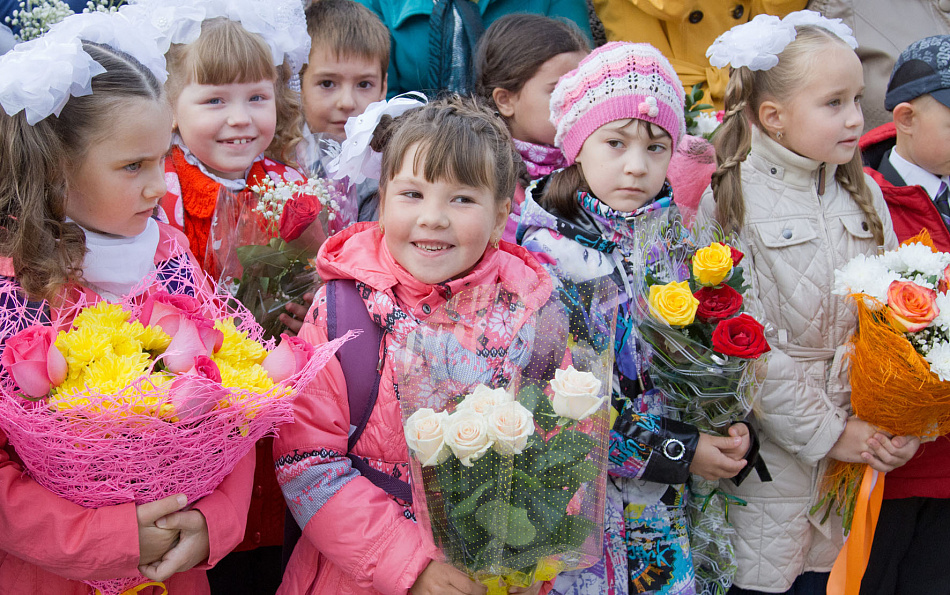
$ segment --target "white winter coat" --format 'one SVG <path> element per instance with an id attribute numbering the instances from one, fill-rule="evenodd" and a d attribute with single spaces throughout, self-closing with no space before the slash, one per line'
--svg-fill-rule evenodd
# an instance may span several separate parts
<path id="1" fill-rule="evenodd" d="M 848 298 L 832 294 L 835 271 L 857 254 L 874 254 L 878 251 L 864 214 L 849 194 L 834 181 L 835 166 L 827 164 L 825 194 L 817 194 L 820 163 L 791 152 L 753 128 L 752 152 L 741 167 L 746 219 L 739 235 L 746 252 L 747 279 L 752 285 L 747 296 L 763 316 L 772 350 L 765 379 L 757 394 L 753 421 L 760 433 L 762 454 L 774 481 L 763 484 L 754 472 L 738 487 L 724 481 L 722 488 L 747 502 L 746 506 L 730 506 L 729 515 L 737 531 L 734 541 L 739 562 L 735 584 L 742 588 L 779 593 L 788 590 L 796 577 L 806 571 L 829 572 L 843 542 L 840 517 L 834 514 L 822 525 L 820 515 L 808 515 L 818 493 L 818 484 L 828 462 L 823 460 L 842 433 L 850 411 L 850 388 L 843 348 L 856 328 L 856 317 Z M 879 187 L 866 176 L 874 195 L 875 208 L 885 227 L 885 248 L 894 249 L 898 243 Z M 698 222 L 715 218 L 715 205 L 710 188 L 701 200 Z"/>

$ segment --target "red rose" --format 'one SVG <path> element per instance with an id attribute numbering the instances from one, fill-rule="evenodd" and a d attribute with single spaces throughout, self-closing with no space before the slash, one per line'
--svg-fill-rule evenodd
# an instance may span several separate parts
<path id="1" fill-rule="evenodd" d="M 279 234 L 284 241 L 290 242 L 296 239 L 316 220 L 321 208 L 320 202 L 310 194 L 294 194 L 294 198 L 288 201 L 283 208 L 279 223 Z"/>
<path id="2" fill-rule="evenodd" d="M 731 246 L 730 245 L 731 256 L 733 263 L 734 267 L 739 264 L 743 257 L 744 257 L 744 253 Z"/>
<path id="3" fill-rule="evenodd" d="M 764 336 L 764 327 L 750 315 L 743 313 L 736 317 L 719 322 L 712 335 L 712 346 L 717 352 L 727 355 L 747 359 L 753 359 L 771 350 Z"/>
<path id="4" fill-rule="evenodd" d="M 737 313 L 741 307 L 743 302 L 742 295 L 728 285 L 722 285 L 716 288 L 710 287 L 703 287 L 693 294 L 700 302 L 697 311 L 697 318 L 703 322 L 709 323 L 726 319 Z"/>

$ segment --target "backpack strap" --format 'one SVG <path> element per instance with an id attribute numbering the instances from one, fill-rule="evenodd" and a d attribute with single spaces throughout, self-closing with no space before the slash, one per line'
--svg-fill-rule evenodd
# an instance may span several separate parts
<path id="1" fill-rule="evenodd" d="M 379 356 L 384 333 L 381 327 L 372 320 L 354 281 L 344 280 L 332 280 L 326 283 L 327 333 L 329 342 L 342 335 L 351 329 L 361 329 L 362 333 L 346 343 L 337 351 L 336 356 L 341 366 L 346 383 L 351 424 L 349 432 L 347 451 L 352 467 L 378 487 L 395 497 L 411 503 L 412 496 L 409 484 L 370 467 L 363 459 L 350 453 L 362 434 L 377 400 L 383 361 Z M 303 533 L 288 508 L 285 518 L 282 557 L 282 573 L 286 568 L 295 546 Z"/>
<path id="2" fill-rule="evenodd" d="M 327 323 L 328 341 L 344 335 L 349 329 L 362 329 L 362 334 L 342 346 L 337 354 L 346 382 L 351 423 L 348 441 L 348 457 L 351 461 L 352 467 L 378 487 L 397 498 L 412 503 L 412 496 L 409 484 L 371 467 L 361 458 L 351 453 L 366 427 L 377 400 L 384 360 L 379 356 L 384 333 L 381 327 L 371 319 L 355 282 L 344 280 L 334 280 L 327 283 Z M 375 374 L 368 372 L 373 367 Z"/>

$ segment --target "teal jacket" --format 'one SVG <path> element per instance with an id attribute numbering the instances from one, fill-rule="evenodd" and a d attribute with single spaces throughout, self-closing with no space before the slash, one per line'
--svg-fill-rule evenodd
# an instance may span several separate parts
<path id="1" fill-rule="evenodd" d="M 430 72 L 430 18 L 434 5 L 433 0 L 357 0 L 376 14 L 390 30 L 392 40 L 390 61 L 388 73 L 388 97 L 412 90 L 431 92 L 438 91 L 442 87 Z M 481 16 L 482 25 L 486 28 L 499 18 L 509 13 L 522 12 L 534 13 L 552 17 L 562 17 L 573 21 L 590 40 L 593 45 L 585 0 L 478 0 L 477 9 Z M 469 66 L 474 71 L 474 62 Z"/>

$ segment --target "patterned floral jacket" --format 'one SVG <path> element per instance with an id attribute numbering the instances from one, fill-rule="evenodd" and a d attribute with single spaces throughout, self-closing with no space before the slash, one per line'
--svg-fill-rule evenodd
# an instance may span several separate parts
<path id="1" fill-rule="evenodd" d="M 615 419 L 611 435 L 604 546 L 606 556 L 600 564 L 580 572 L 561 574 L 553 592 L 575 595 L 646 593 L 693 594 L 693 576 L 685 514 L 684 485 L 698 439 L 697 429 L 665 416 L 663 405 L 644 368 L 646 363 L 637 342 L 636 309 L 632 301 L 642 279 L 645 262 L 634 262 L 634 227 L 650 213 L 650 219 L 679 219 L 668 183 L 653 201 L 633 214 L 614 211 L 588 193 L 578 193 L 580 213 L 570 220 L 544 210 L 534 197 L 542 195 L 545 178 L 528 188 L 518 231 L 519 243 L 550 258 L 552 276 L 578 283 L 609 274 L 629 300 L 618 311 L 612 406 Z"/>
<path id="2" fill-rule="evenodd" d="M 417 526 L 411 506 L 388 495 L 354 470 L 346 454 L 350 423 L 346 381 L 338 361 L 332 360 L 309 388 L 300 395 L 295 406 L 295 423 L 282 427 L 274 448 L 278 479 L 289 507 L 303 531 L 287 567 L 279 594 L 334 593 L 402 595 L 408 591 L 430 560 L 438 558 L 431 536 Z M 355 279 L 371 318 L 385 330 L 381 347 L 383 362 L 377 401 L 361 438 L 351 451 L 372 467 L 398 478 L 408 478 L 408 450 L 404 438 L 393 355 L 409 333 L 454 294 L 477 285 L 498 283 L 511 292 L 523 297 L 529 308 L 541 307 L 553 291 L 550 277 L 526 249 L 502 241 L 499 249 L 489 248 L 474 269 L 462 278 L 435 285 L 422 284 L 394 261 L 376 223 L 358 223 L 331 237 L 322 248 L 318 260 L 318 272 L 324 280 Z M 327 340 L 325 288 L 321 288 L 299 336 L 316 344 Z M 513 344 L 504 338 L 504 317 L 487 314 L 482 349 L 492 351 Z M 465 345 L 457 345 L 457 357 L 447 358 L 447 368 L 484 373 L 481 350 L 465 351 Z"/>

